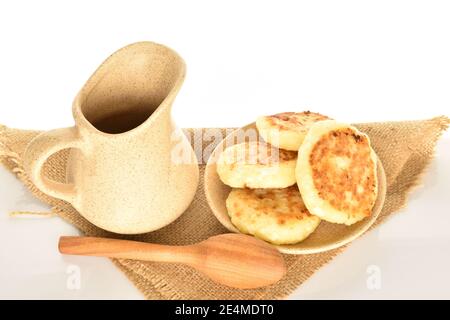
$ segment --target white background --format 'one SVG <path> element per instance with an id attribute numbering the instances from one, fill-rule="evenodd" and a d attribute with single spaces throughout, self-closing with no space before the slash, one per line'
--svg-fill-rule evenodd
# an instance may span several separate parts
<path id="1" fill-rule="evenodd" d="M 349 122 L 418 119 L 450 113 L 450 3 L 446 1 L 249 1 L 41 1 L 0 1 L 0 123 L 19 128 L 48 129 L 73 125 L 71 103 L 74 96 L 97 66 L 110 54 L 124 45 L 141 40 L 152 40 L 173 47 L 187 61 L 188 77 L 174 105 L 174 119 L 181 127 L 220 126 L 239 126 L 252 121 L 260 114 L 309 109 Z M 438 144 L 437 155 L 420 188 L 412 194 L 407 208 L 380 228 L 355 241 L 348 250 L 318 272 L 293 294 L 290 298 L 450 298 L 450 256 L 450 214 L 448 206 L 450 183 L 450 137 L 447 132 Z M 99 258 L 61 257 L 56 249 L 58 235 L 76 234 L 76 230 L 58 218 L 20 219 L 8 217 L 10 210 L 46 210 L 3 167 L 0 171 L 0 298 L 141 298 L 140 294 L 108 260 Z M 81 290 L 68 290 L 66 269 L 72 265 L 81 267 Z M 381 289 L 371 291 L 366 284 L 370 265 L 375 265 L 381 273 Z"/>

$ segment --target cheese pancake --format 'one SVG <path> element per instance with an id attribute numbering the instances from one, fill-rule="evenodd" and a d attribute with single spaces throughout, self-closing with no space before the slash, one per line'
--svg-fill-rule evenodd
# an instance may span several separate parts
<path id="1" fill-rule="evenodd" d="M 314 123 L 307 134 L 301 147 L 300 146 L 296 170 L 297 181 L 299 189 L 306 206 L 311 213 L 329 222 L 351 225 L 371 215 L 377 196 L 377 158 L 371 147 L 368 136 L 349 125 L 335 122 L 331 120 Z"/>
<path id="2" fill-rule="evenodd" d="M 302 143 L 305 136 L 311 125 L 319 121 L 331 119 L 326 116 L 316 113 L 308 111 L 296 113 L 294 112 L 286 112 L 268 116 L 262 116 L 257 119 L 256 124 L 259 133 L 265 141 L 276 147 L 287 150 L 297 151 Z"/>
<path id="3" fill-rule="evenodd" d="M 310 214 L 306 208 L 303 202 L 297 187 L 293 186 L 282 189 L 233 189 L 228 196 L 226 203 L 229 215 L 233 224 L 243 233 L 253 235 L 261 239 L 277 245 L 284 244 L 292 244 L 297 243 L 305 239 L 316 229 L 320 222 L 318 217 Z"/>
<path id="4" fill-rule="evenodd" d="M 235 188 L 283 188 L 288 187 L 296 183 L 295 168 L 298 153 L 275 148 L 264 142 L 254 141 L 252 142 L 246 142 L 227 147 L 220 155 L 217 162 L 217 172 L 223 183 Z"/>

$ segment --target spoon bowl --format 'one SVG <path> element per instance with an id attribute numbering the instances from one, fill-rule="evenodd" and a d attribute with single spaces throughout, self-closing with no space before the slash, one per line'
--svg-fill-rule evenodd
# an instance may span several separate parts
<path id="1" fill-rule="evenodd" d="M 283 258 L 277 249 L 260 240 L 253 237 L 240 234 L 221 234 L 223 235 L 214 236 L 200 243 L 199 246 L 207 252 L 204 253 L 207 258 L 203 260 L 203 264 L 195 266 L 200 270 L 216 282 L 232 287 L 246 289 L 266 286 L 274 283 L 281 279 L 286 272 Z"/>

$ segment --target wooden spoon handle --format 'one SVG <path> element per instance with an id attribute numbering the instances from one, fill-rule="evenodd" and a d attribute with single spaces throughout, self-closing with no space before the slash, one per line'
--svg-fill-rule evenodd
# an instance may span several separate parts
<path id="1" fill-rule="evenodd" d="M 58 248 L 60 253 L 74 255 L 94 256 L 148 261 L 186 263 L 189 264 L 194 263 L 199 257 L 200 252 L 196 246 L 170 246 L 133 241 L 104 238 L 67 236 L 60 237 Z"/>

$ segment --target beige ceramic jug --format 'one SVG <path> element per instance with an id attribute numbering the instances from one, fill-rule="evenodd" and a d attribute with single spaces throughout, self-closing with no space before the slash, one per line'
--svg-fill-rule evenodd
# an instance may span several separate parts
<path id="1" fill-rule="evenodd" d="M 149 232 L 165 226 L 180 216 L 191 202 L 197 189 L 199 175 L 197 160 L 187 139 L 171 120 L 171 106 L 185 77 L 185 63 L 178 54 L 165 46 L 149 42 L 140 42 L 122 48 L 107 59 L 90 78 L 75 99 L 73 105 L 74 127 L 44 132 L 31 141 L 25 152 L 25 167 L 32 181 L 42 192 L 70 203 L 88 220 L 97 226 L 116 233 L 131 234 Z M 67 148 L 71 149 L 67 171 L 67 184 L 53 181 L 42 175 L 42 168 L 45 162 L 52 154 Z"/>

